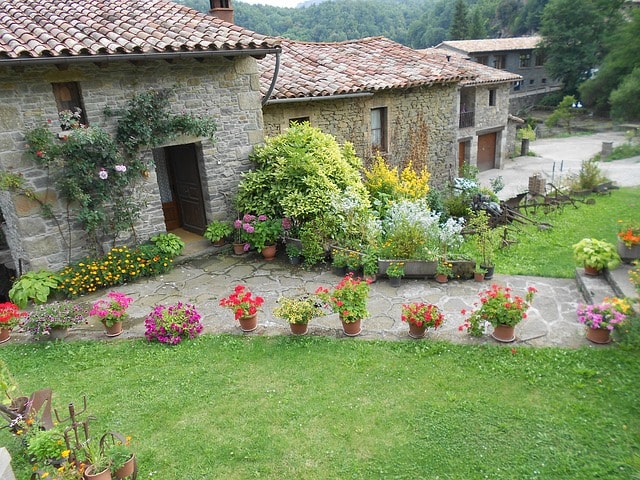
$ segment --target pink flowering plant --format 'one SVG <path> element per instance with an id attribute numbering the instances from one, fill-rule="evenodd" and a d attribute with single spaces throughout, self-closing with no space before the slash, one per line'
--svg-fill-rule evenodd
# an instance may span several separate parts
<path id="1" fill-rule="evenodd" d="M 580 305 L 577 310 L 578 321 L 590 328 L 597 329 L 605 329 L 612 331 L 625 320 L 626 316 L 613 302 L 606 301 L 597 305 Z"/>
<path id="2" fill-rule="evenodd" d="M 234 222 L 234 227 L 241 241 L 245 243 L 245 252 L 252 246 L 260 252 L 265 246 L 275 244 L 278 239 L 284 232 L 282 220 L 269 218 L 263 214 L 260 215 L 244 214 L 241 220 L 239 219 Z"/>
<path id="3" fill-rule="evenodd" d="M 20 324 L 21 329 L 32 334 L 37 338 L 48 335 L 53 327 L 69 328 L 82 323 L 86 323 L 85 317 L 87 309 L 80 305 L 71 303 L 70 301 L 54 302 L 45 304 L 37 305 Z"/>
<path id="4" fill-rule="evenodd" d="M 347 323 L 352 323 L 370 316 L 367 308 L 367 304 L 370 288 L 369 282 L 355 277 L 350 273 L 343 278 L 336 287 L 330 290 L 324 287 L 318 287 L 314 294 L 328 307 L 331 308 L 334 312 L 339 314 L 341 320 Z"/>
<path id="5" fill-rule="evenodd" d="M 422 302 L 415 302 L 407 304 L 403 304 L 401 310 L 401 320 L 410 324 L 414 324 L 419 327 L 423 326 L 436 329 L 441 326 L 444 320 L 444 316 L 440 309 L 434 304 L 430 304 Z"/>
<path id="6" fill-rule="evenodd" d="M 93 304 L 89 314 L 93 316 L 97 316 L 107 327 L 111 327 L 117 322 L 126 320 L 129 317 L 126 311 L 133 299 L 121 293 L 112 291 L 107 294 L 108 299 L 100 299 Z"/>
<path id="7" fill-rule="evenodd" d="M 484 332 L 484 327 L 487 322 L 494 326 L 501 325 L 514 326 L 527 317 L 527 311 L 532 301 L 537 290 L 532 286 L 528 288 L 524 298 L 513 294 L 511 287 L 504 287 L 494 284 L 488 289 L 484 290 L 479 293 L 480 301 L 474 303 L 474 309 L 469 312 L 465 310 L 460 311 L 464 315 L 468 315 L 465 319 L 464 323 L 459 328 L 461 331 L 466 329 L 471 336 L 481 336 Z"/>
<path id="8" fill-rule="evenodd" d="M 148 341 L 156 340 L 162 343 L 173 345 L 179 344 L 184 339 L 192 339 L 199 335 L 203 329 L 201 318 L 194 305 L 179 302 L 172 305 L 158 305 L 149 313 L 145 319 L 145 335 Z"/>
<path id="9" fill-rule="evenodd" d="M 228 296 L 223 298 L 219 301 L 219 305 L 229 309 L 233 312 L 236 320 L 256 314 L 259 308 L 263 305 L 264 301 L 263 297 L 252 294 L 244 285 L 236 285 L 233 292 Z"/>

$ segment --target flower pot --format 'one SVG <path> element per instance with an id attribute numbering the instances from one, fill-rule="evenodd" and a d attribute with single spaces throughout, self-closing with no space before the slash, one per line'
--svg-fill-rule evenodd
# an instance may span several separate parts
<path id="1" fill-rule="evenodd" d="M 448 281 L 448 276 L 445 274 L 436 274 L 435 279 L 438 283 L 447 283 Z"/>
<path id="2" fill-rule="evenodd" d="M 68 327 L 63 327 L 57 326 L 51 328 L 49 334 L 49 339 L 52 340 L 61 340 L 65 338 L 67 336 L 68 332 Z"/>
<path id="3" fill-rule="evenodd" d="M 628 264 L 632 263 L 635 259 L 640 259 L 640 244 L 629 247 L 626 246 L 625 243 L 618 239 L 617 246 L 617 251 L 620 257 L 623 262 Z"/>
<path id="4" fill-rule="evenodd" d="M 403 262 L 404 276 L 408 278 L 422 278 L 434 276 L 437 268 L 437 261 L 412 260 L 406 259 L 378 259 L 379 275 L 385 275 L 389 266 L 393 263 Z"/>
<path id="5" fill-rule="evenodd" d="M 249 332 L 254 331 L 257 327 L 257 313 L 252 315 L 241 317 L 238 319 L 240 327 L 243 332 Z"/>
<path id="6" fill-rule="evenodd" d="M 89 465 L 85 470 L 83 475 L 84 475 L 85 480 L 111 480 L 112 478 L 111 473 L 109 467 L 100 472 L 95 473 L 93 465 Z"/>
<path id="7" fill-rule="evenodd" d="M 226 244 L 226 240 L 223 238 L 217 240 L 213 242 L 212 242 L 214 246 L 219 247 L 223 246 Z"/>
<path id="8" fill-rule="evenodd" d="M 474 280 L 477 282 L 483 282 L 485 279 L 485 274 L 481 272 L 474 272 Z"/>
<path id="9" fill-rule="evenodd" d="M 507 343 L 515 341 L 515 327 L 506 325 L 498 325 L 494 327 L 494 330 L 491 335 L 496 341 Z"/>
<path id="10" fill-rule="evenodd" d="M 290 264 L 296 266 L 300 265 L 301 261 L 301 257 L 299 256 L 290 256 L 289 258 Z"/>
<path id="11" fill-rule="evenodd" d="M 485 272 L 484 278 L 485 280 L 489 280 L 493 278 L 495 266 L 485 266 L 481 265 L 481 268 L 486 271 Z"/>
<path id="12" fill-rule="evenodd" d="M 268 245 L 263 248 L 261 252 L 263 256 L 263 258 L 267 261 L 271 261 L 275 259 L 276 257 L 277 249 L 275 244 L 271 245 Z"/>
<path id="13" fill-rule="evenodd" d="M 235 256 L 236 255 L 242 255 L 246 253 L 245 249 L 244 248 L 245 244 L 243 243 L 233 243 L 233 248 Z"/>
<path id="14" fill-rule="evenodd" d="M 610 331 L 605 328 L 594 328 L 588 327 L 586 334 L 586 338 L 593 343 L 600 344 L 608 344 L 611 340 L 610 335 Z"/>
<path id="15" fill-rule="evenodd" d="M 370 274 L 372 275 L 365 274 L 364 277 L 365 281 L 366 281 L 371 284 L 371 283 L 375 283 L 377 280 L 377 275 L 375 274 Z"/>
<path id="16" fill-rule="evenodd" d="M 346 273 L 346 267 L 344 267 L 332 266 L 332 272 L 336 275 L 340 277 L 344 277 Z"/>
<path id="17" fill-rule="evenodd" d="M 358 336 L 361 332 L 362 328 L 361 327 L 361 319 L 357 320 L 353 322 L 346 322 L 341 319 L 344 334 L 347 336 Z"/>
<path id="18" fill-rule="evenodd" d="M 114 474 L 117 479 L 122 479 L 130 477 L 136 473 L 137 469 L 137 465 L 135 456 L 133 453 L 131 457 L 120 469 L 116 470 Z"/>
<path id="19" fill-rule="evenodd" d="M 123 331 L 122 325 L 122 321 L 116 322 L 111 325 L 112 326 L 107 326 L 105 322 L 103 320 L 102 322 L 105 327 L 107 337 L 112 337 L 119 336 Z"/>
<path id="20" fill-rule="evenodd" d="M 10 339 L 10 335 L 12 330 L 11 328 L 1 328 L 0 331 L 0 344 L 6 342 Z"/>
<path id="21" fill-rule="evenodd" d="M 401 277 L 389 277 L 389 284 L 393 287 L 399 287 L 401 284 Z"/>
<path id="22" fill-rule="evenodd" d="M 426 334 L 426 330 L 427 328 L 424 324 L 420 326 L 419 326 L 414 323 L 409 323 L 409 336 L 412 338 L 417 339 L 424 338 Z"/>
<path id="23" fill-rule="evenodd" d="M 584 268 L 585 275 L 592 276 L 599 276 L 602 270 L 597 268 L 585 265 Z"/>
<path id="24" fill-rule="evenodd" d="M 308 329 L 308 324 L 298 324 L 290 323 L 290 329 L 292 334 L 297 335 L 304 335 L 307 333 Z"/>

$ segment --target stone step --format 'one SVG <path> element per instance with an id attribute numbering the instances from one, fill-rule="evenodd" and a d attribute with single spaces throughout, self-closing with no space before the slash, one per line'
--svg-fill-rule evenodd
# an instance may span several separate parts
<path id="1" fill-rule="evenodd" d="M 622 298 L 626 297 L 635 298 L 639 295 L 636 292 L 635 288 L 629 279 L 629 273 L 633 266 L 628 264 L 623 264 L 613 270 L 605 270 L 604 275 L 594 276 L 586 275 L 583 268 L 576 268 L 576 279 L 578 287 L 583 296 L 584 300 L 587 304 L 596 304 L 600 303 L 607 297 L 617 297 Z"/>

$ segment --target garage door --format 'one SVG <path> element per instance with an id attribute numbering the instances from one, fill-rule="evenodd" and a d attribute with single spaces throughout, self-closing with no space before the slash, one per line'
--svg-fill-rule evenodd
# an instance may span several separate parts
<path id="1" fill-rule="evenodd" d="M 478 142 L 477 165 L 480 172 L 495 168 L 496 142 L 497 136 L 497 132 L 487 134 L 478 136 Z"/>

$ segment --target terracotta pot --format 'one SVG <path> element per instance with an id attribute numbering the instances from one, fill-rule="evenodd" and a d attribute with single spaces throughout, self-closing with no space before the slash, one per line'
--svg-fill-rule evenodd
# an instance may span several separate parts
<path id="1" fill-rule="evenodd" d="M 389 284 L 393 287 L 399 287 L 401 284 L 401 277 L 389 277 Z"/>
<path id="2" fill-rule="evenodd" d="M 111 473 L 109 468 L 106 468 L 103 472 L 94 473 L 93 469 L 93 465 L 89 465 L 85 470 L 83 475 L 86 480 L 111 480 L 112 478 Z"/>
<path id="3" fill-rule="evenodd" d="M 426 334 L 426 330 L 427 328 L 424 324 L 421 326 L 419 326 L 413 323 L 409 323 L 409 335 L 410 337 L 415 339 L 424 338 Z"/>
<path id="4" fill-rule="evenodd" d="M 491 335 L 496 341 L 507 343 L 515 341 L 515 327 L 513 326 L 502 325 L 498 325 L 494 327 L 494 331 Z"/>
<path id="5" fill-rule="evenodd" d="M 68 328 L 66 327 L 52 327 L 50 330 L 49 335 L 49 339 L 52 340 L 61 340 L 65 338 L 67 336 L 68 332 Z"/>
<path id="6" fill-rule="evenodd" d="M 448 276 L 445 274 L 438 274 L 435 276 L 435 280 L 439 283 L 447 283 L 448 281 Z"/>
<path id="7" fill-rule="evenodd" d="M 257 327 L 257 313 L 255 314 L 244 317 L 240 317 L 239 320 L 240 327 L 243 332 L 249 332 L 254 331 Z"/>
<path id="8" fill-rule="evenodd" d="M 600 344 L 606 344 L 611 341 L 610 334 L 609 330 L 605 328 L 592 328 L 587 328 L 586 338 L 593 343 Z"/>
<path id="9" fill-rule="evenodd" d="M 358 336 L 361 332 L 362 328 L 361 327 L 361 319 L 357 320 L 354 322 L 346 322 L 341 319 L 342 324 L 344 333 L 347 336 Z"/>
<path id="10" fill-rule="evenodd" d="M 377 280 L 377 275 L 375 274 L 367 275 L 366 273 L 364 276 L 365 281 L 366 281 L 371 284 L 371 283 L 375 283 Z"/>
<path id="11" fill-rule="evenodd" d="M 481 272 L 474 272 L 474 280 L 477 282 L 483 282 L 485 279 L 485 274 Z"/>
<path id="12" fill-rule="evenodd" d="M 292 334 L 297 335 L 304 335 L 307 333 L 308 329 L 308 324 L 296 324 L 290 323 L 290 329 Z"/>
<path id="13" fill-rule="evenodd" d="M 10 339 L 10 335 L 12 330 L 11 328 L 1 328 L 0 331 L 0 343 L 2 343 L 6 342 Z"/>
<path id="14" fill-rule="evenodd" d="M 114 474 L 117 479 L 123 479 L 132 476 L 137 470 L 137 465 L 135 455 L 132 454 L 131 458 L 123 465 L 120 469 L 116 470 Z"/>
<path id="15" fill-rule="evenodd" d="M 277 249 L 275 244 L 273 245 L 268 245 L 263 248 L 261 252 L 263 256 L 266 261 L 270 261 L 276 258 Z"/>
<path id="16" fill-rule="evenodd" d="M 242 255 L 246 253 L 244 249 L 244 243 L 233 243 L 233 248 L 235 256 L 236 255 Z"/>
<path id="17" fill-rule="evenodd" d="M 601 272 L 601 269 L 598 269 L 594 267 L 588 266 L 585 265 L 584 267 L 585 275 L 592 276 L 599 276 Z"/>
<path id="18" fill-rule="evenodd" d="M 116 322 L 110 326 L 107 326 L 105 322 L 103 320 L 102 322 L 106 331 L 106 335 L 109 337 L 113 337 L 118 336 L 123 332 L 122 323 L 122 321 Z"/>
<path id="19" fill-rule="evenodd" d="M 226 244 L 226 240 L 223 238 L 217 240 L 213 242 L 212 242 L 214 246 L 220 247 L 225 245 Z"/>
<path id="20" fill-rule="evenodd" d="M 618 239 L 617 247 L 617 251 L 620 257 L 623 262 L 628 264 L 632 263 L 635 259 L 640 259 L 640 244 L 631 247 L 627 247 L 622 241 Z"/>

